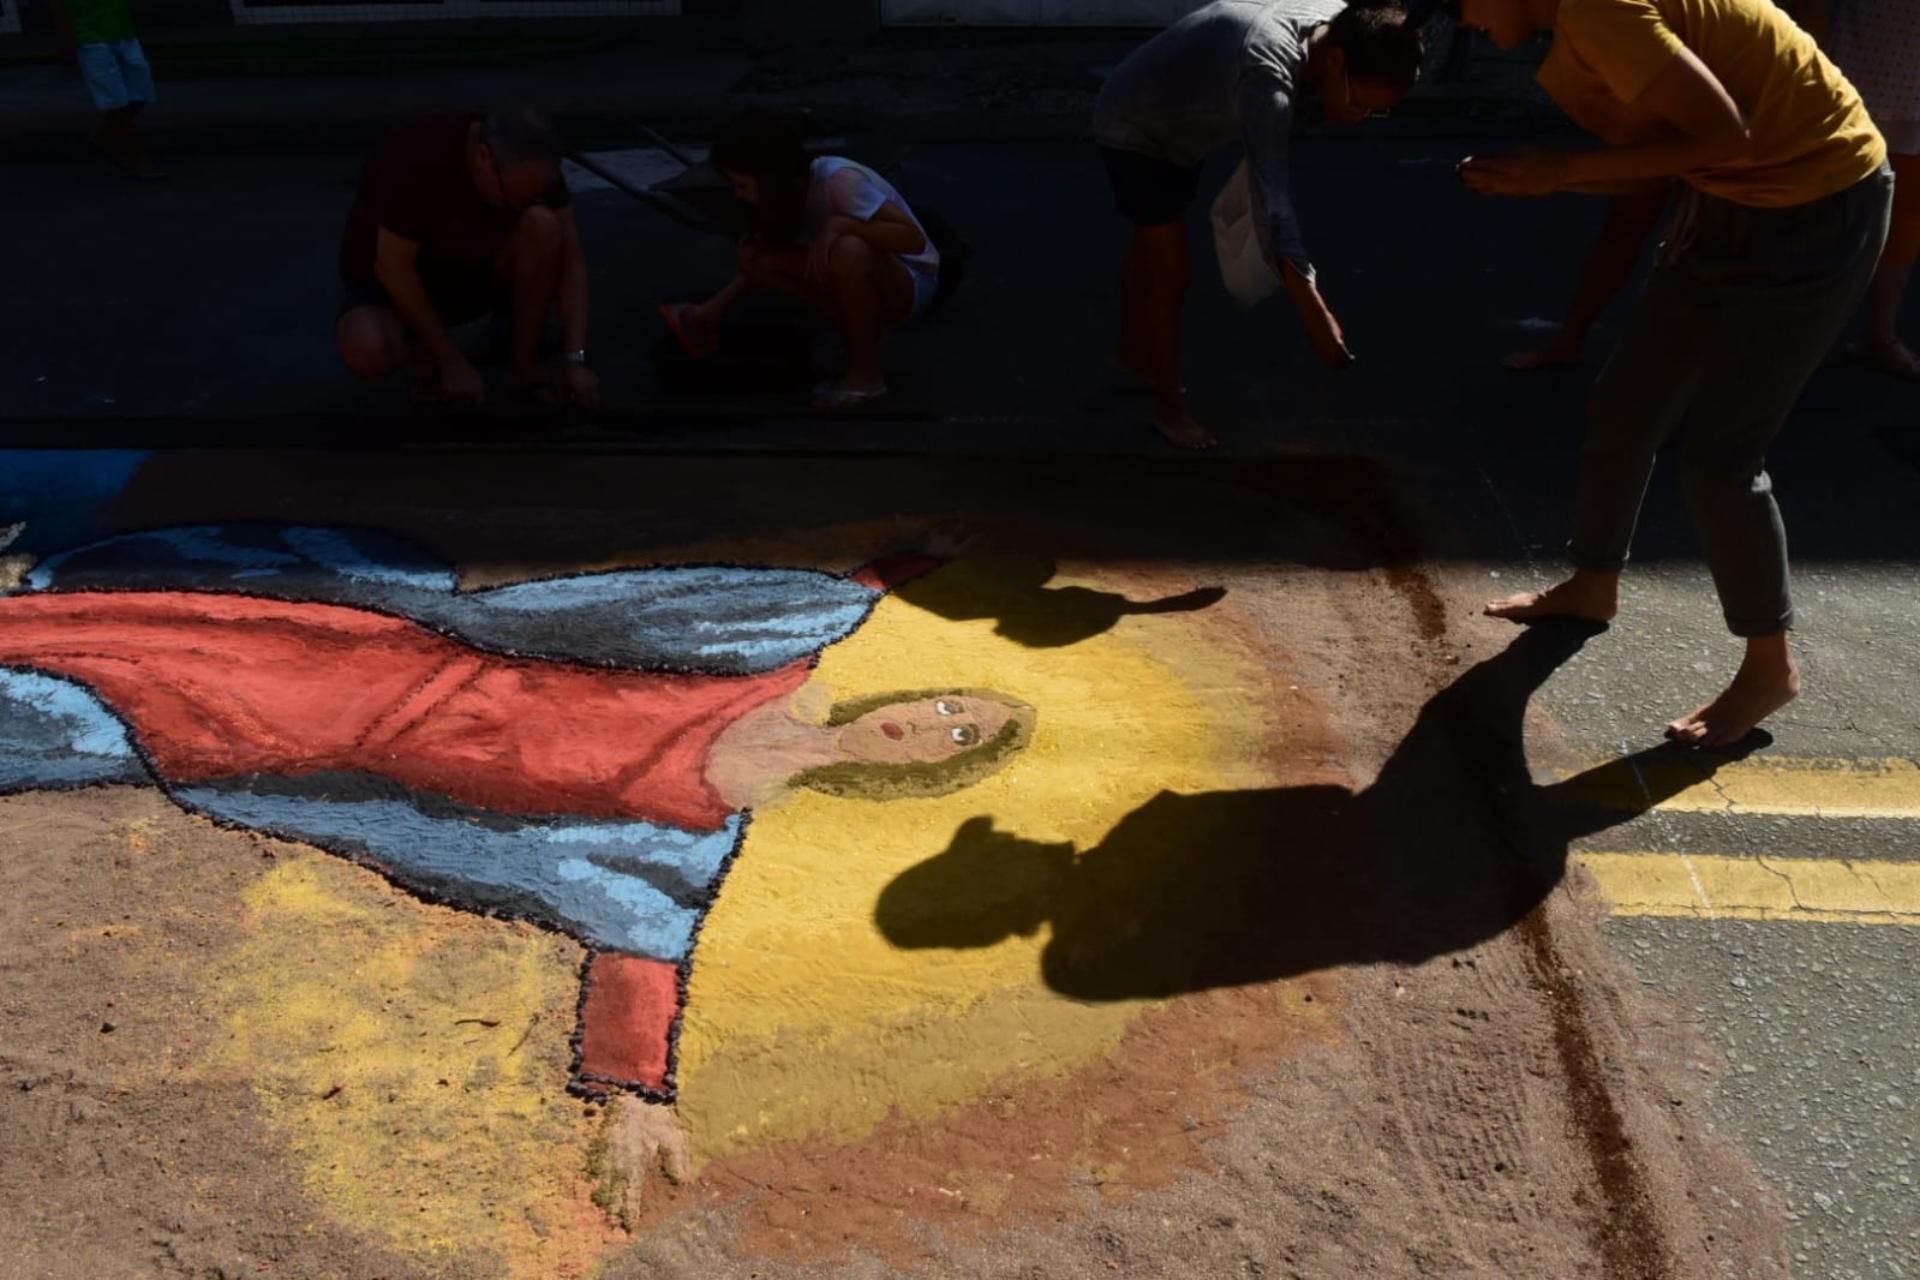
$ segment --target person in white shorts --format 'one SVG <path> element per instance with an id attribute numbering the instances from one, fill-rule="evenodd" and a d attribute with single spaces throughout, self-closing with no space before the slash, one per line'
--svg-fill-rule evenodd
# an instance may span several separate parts
<path id="1" fill-rule="evenodd" d="M 101 118 L 93 142 L 125 170 L 145 180 L 165 176 L 148 161 L 134 131 L 134 119 L 156 99 L 152 74 L 134 29 L 129 0 L 50 0 L 60 36 L 62 55 L 77 65 Z"/>
<path id="2" fill-rule="evenodd" d="M 706 355 L 718 350 L 718 324 L 733 303 L 761 288 L 804 300 L 829 318 L 842 332 L 847 353 L 841 375 L 815 388 L 814 407 L 828 409 L 857 407 L 888 393 L 879 358 L 882 333 L 926 313 L 933 301 L 939 282 L 940 254 L 901 194 L 875 170 L 844 157 L 808 153 L 797 121 L 780 113 L 751 110 L 726 122 L 710 153 L 710 163 L 731 181 L 735 195 L 751 210 L 751 232 L 740 244 L 737 276 L 707 302 L 664 306 L 661 313 L 691 355 Z"/>

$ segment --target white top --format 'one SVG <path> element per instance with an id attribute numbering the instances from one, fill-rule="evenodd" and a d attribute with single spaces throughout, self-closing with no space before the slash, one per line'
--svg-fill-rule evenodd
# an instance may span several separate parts
<path id="1" fill-rule="evenodd" d="M 1296 98 L 1312 32 L 1344 10 L 1348 0 L 1216 0 L 1174 24 L 1129 56 L 1106 82 L 1096 106 L 1095 135 L 1100 145 L 1160 158 L 1183 167 L 1198 166 L 1210 153 L 1241 140 L 1245 145 L 1256 232 L 1268 260 L 1289 262 L 1311 280 L 1313 272 L 1290 195 L 1288 150 Z"/>
<path id="2" fill-rule="evenodd" d="M 819 235 L 831 217 L 838 215 L 870 221 L 890 200 L 900 206 L 925 237 L 926 232 L 909 205 L 886 179 L 869 167 L 840 156 L 820 156 L 812 161 L 803 235 L 809 243 Z M 899 255 L 914 273 L 937 278 L 941 258 L 929 235 L 923 248 L 919 253 Z"/>

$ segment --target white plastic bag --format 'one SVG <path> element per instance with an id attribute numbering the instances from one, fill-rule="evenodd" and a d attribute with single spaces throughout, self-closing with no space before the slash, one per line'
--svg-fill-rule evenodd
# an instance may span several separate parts
<path id="1" fill-rule="evenodd" d="M 1281 283 L 1262 250 L 1253 215 L 1247 163 L 1243 160 L 1212 205 L 1211 215 L 1216 251 L 1223 281 L 1229 293 L 1244 307 L 1252 307 L 1273 294 Z"/>

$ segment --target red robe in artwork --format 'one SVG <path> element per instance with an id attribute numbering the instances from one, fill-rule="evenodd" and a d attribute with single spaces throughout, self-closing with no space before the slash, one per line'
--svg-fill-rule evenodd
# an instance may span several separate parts
<path id="1" fill-rule="evenodd" d="M 720 676 L 621 670 L 483 652 L 406 619 L 346 606 L 222 594 L 169 591 L 40 593 L 0 597 L 0 662 L 67 677 L 89 687 L 123 719 L 164 783 L 182 785 L 256 774 L 371 773 L 479 808 L 522 817 L 553 815 L 640 820 L 690 831 L 718 831 L 737 812 L 715 793 L 704 775 L 715 739 L 743 716 L 797 690 L 810 675 L 811 658 L 760 675 Z M 612 951 L 594 955 L 582 1012 L 579 1079 L 666 1090 L 672 1029 L 680 1007 L 680 966 Z M 875 565 L 856 579 L 882 590 L 933 565 L 915 557 Z"/>

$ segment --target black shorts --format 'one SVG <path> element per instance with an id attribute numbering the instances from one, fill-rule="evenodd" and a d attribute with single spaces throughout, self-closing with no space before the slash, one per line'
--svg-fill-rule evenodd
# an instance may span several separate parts
<path id="1" fill-rule="evenodd" d="M 422 278 L 429 298 L 444 325 L 450 328 L 500 312 L 511 311 L 511 294 L 505 283 L 488 271 L 480 271 L 467 279 L 453 280 L 432 276 Z M 349 311 L 365 305 L 393 309 L 392 299 L 379 283 L 349 281 L 344 284 L 342 296 L 336 312 L 336 322 Z"/>
<path id="2" fill-rule="evenodd" d="M 1136 226 L 1157 226 L 1184 221 L 1187 209 L 1197 195 L 1200 171 L 1198 166 L 1184 167 L 1156 157 L 1102 146 L 1101 150 L 1117 210 Z"/>

